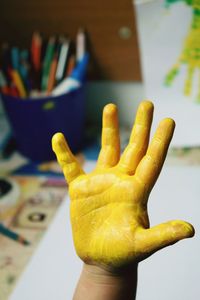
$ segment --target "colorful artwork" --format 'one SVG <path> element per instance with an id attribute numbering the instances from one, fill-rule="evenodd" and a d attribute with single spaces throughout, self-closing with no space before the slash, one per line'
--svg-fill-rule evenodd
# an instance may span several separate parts
<path id="1" fill-rule="evenodd" d="M 153 100 L 156 108 L 157 114 L 151 131 L 155 130 L 154 124 L 158 123 L 160 119 L 170 116 L 176 121 L 176 128 L 174 137 L 172 143 L 172 147 L 198 147 L 200 144 L 200 137 L 197 128 L 200 128 L 200 64 L 200 0 L 187 2 L 182 0 L 178 1 L 171 6 L 172 1 L 169 0 L 170 9 L 166 9 L 165 7 L 168 0 L 159 0 L 155 1 L 149 1 L 145 3 L 141 2 L 135 5 L 136 16 L 137 18 L 138 38 L 140 44 L 141 62 L 144 84 L 144 97 Z"/>
<path id="2" fill-rule="evenodd" d="M 177 61 L 171 69 L 166 76 L 165 81 L 166 86 L 172 85 L 173 81 L 180 71 L 181 65 L 186 63 L 187 67 L 187 73 L 184 85 L 184 95 L 189 96 L 191 95 L 193 82 L 195 73 L 197 70 L 199 79 L 198 86 L 197 97 L 197 101 L 200 101 L 200 0 L 182 0 L 191 7 L 192 11 L 192 20 L 190 29 L 188 34 L 184 42 L 184 45 L 181 53 L 177 60 Z M 171 4 L 180 0 L 166 0 L 167 6 Z"/>

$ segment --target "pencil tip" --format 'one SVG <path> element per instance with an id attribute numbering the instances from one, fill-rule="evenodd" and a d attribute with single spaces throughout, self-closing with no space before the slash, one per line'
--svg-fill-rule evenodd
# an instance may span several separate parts
<path id="1" fill-rule="evenodd" d="M 29 246 L 31 243 L 29 241 L 25 240 L 23 242 L 24 245 Z"/>

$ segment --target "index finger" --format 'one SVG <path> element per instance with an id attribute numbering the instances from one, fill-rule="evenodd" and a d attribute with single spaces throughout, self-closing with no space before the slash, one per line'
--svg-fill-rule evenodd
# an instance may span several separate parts
<path id="1" fill-rule="evenodd" d="M 60 165 L 63 171 L 65 177 L 68 184 L 73 180 L 84 173 L 84 172 L 74 156 L 69 148 L 64 136 L 62 133 L 57 133 L 53 136 L 52 141 L 52 147 L 54 152 L 55 152 L 58 162 Z"/>
<path id="2" fill-rule="evenodd" d="M 141 161 L 137 167 L 135 175 L 148 189 L 152 189 L 159 175 L 166 157 L 167 152 L 170 142 L 172 138 L 175 127 L 175 121 L 169 118 L 165 118 L 167 119 L 162 120 L 159 125 L 153 138 L 149 146 L 146 154 Z"/>

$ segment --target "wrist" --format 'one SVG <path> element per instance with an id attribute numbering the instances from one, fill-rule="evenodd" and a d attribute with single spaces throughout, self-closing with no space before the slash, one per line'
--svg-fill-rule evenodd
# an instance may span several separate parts
<path id="1" fill-rule="evenodd" d="M 125 299 L 127 300 L 131 300 L 135 299 L 137 280 L 137 264 L 134 265 L 125 269 L 115 270 L 108 270 L 98 266 L 92 265 L 84 264 L 80 279 L 78 284 L 76 290 L 73 300 L 79 300 L 83 299 L 94 300 L 92 299 L 99 300 L 121 300 Z M 88 296 L 84 299 L 84 293 Z"/>
<path id="2" fill-rule="evenodd" d="M 92 265 L 84 263 L 83 265 L 82 276 L 87 280 L 94 282 L 95 284 L 110 283 L 114 284 L 115 282 L 120 283 L 118 282 L 123 283 L 133 279 L 137 273 L 137 264 L 132 265 L 122 269 L 117 269 L 101 267 L 101 266 Z"/>

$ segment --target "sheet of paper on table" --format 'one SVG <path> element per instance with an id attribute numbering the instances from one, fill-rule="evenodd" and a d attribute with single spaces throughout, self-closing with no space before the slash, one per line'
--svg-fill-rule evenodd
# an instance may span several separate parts
<path id="1" fill-rule="evenodd" d="M 177 167 L 167 166 L 164 169 L 149 199 L 149 213 L 152 226 L 159 223 L 172 219 L 181 219 L 186 220 L 192 223 L 197 231 L 197 235 L 192 239 L 182 241 L 171 247 L 166 248 L 139 264 L 139 274 L 137 300 L 152 299 L 160 299 L 165 300 L 174 299 L 179 300 L 198 299 L 200 294 L 200 286 L 198 283 L 200 276 L 200 270 L 198 262 L 200 250 L 200 245 L 198 236 L 198 232 L 200 228 L 199 207 L 200 207 L 199 201 L 200 189 L 199 181 L 200 175 L 200 168 L 196 167 Z M 35 255 L 20 280 L 10 300 L 19 300 L 23 299 L 36 300 L 42 300 L 46 299 L 51 300 L 60 299 L 58 300 L 72 299 L 73 292 L 80 274 L 82 263 L 75 253 L 73 245 L 69 215 L 69 199 L 68 198 L 63 203 L 48 231 L 37 250 Z M 87 172 L 94 168 L 94 162 L 85 164 L 85 169 Z"/>

